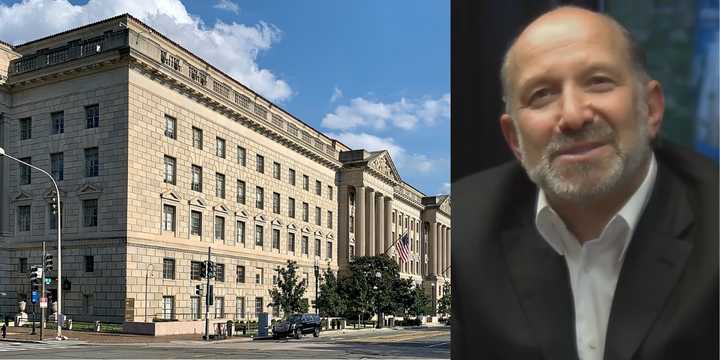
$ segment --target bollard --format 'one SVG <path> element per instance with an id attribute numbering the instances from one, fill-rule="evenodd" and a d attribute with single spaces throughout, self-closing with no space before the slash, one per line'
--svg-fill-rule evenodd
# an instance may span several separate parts
<path id="1" fill-rule="evenodd" d="M 96 321 L 95 324 L 95 331 L 100 333 L 101 329 L 100 321 Z"/>

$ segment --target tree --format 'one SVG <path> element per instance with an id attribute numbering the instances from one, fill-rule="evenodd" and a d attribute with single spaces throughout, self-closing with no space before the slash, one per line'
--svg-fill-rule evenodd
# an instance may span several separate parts
<path id="1" fill-rule="evenodd" d="M 430 301 L 427 295 L 422 287 L 418 285 L 414 287 L 413 292 L 413 300 L 412 305 L 409 309 L 409 314 L 415 316 L 428 315 L 431 311 L 431 306 Z"/>
<path id="2" fill-rule="evenodd" d="M 328 266 L 322 277 L 323 281 L 319 288 L 320 293 L 318 297 L 318 303 L 317 305 L 321 316 L 329 316 L 333 317 L 340 316 L 345 312 L 346 302 L 340 291 L 340 286 L 338 280 L 332 271 Z"/>
<path id="3" fill-rule="evenodd" d="M 308 305 L 305 299 L 303 299 L 307 284 L 303 281 L 299 282 L 297 276 L 297 263 L 288 259 L 286 268 L 278 268 L 279 277 L 277 285 L 269 291 L 272 301 L 268 306 L 279 306 L 282 311 L 287 315 L 295 313 L 303 313 L 308 311 Z"/>
<path id="4" fill-rule="evenodd" d="M 451 302 L 452 304 L 451 297 L 451 284 L 446 282 L 443 286 L 443 297 L 439 300 L 438 305 L 438 311 L 439 313 L 451 315 Z"/>

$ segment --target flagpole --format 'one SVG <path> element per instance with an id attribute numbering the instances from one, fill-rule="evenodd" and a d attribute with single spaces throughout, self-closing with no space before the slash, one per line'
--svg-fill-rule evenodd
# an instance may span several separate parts
<path id="1" fill-rule="evenodd" d="M 387 251 L 395 245 L 399 239 L 400 239 L 406 234 L 404 233 L 397 238 L 384 250 L 383 254 L 387 254 Z"/>

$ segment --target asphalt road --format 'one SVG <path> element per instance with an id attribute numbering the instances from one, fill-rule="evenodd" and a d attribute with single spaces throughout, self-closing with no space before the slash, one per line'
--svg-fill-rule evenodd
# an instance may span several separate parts
<path id="1" fill-rule="evenodd" d="M 449 327 L 405 330 L 386 329 L 371 333 L 321 336 L 317 339 L 307 335 L 301 339 L 278 340 L 218 342 L 189 341 L 165 343 L 135 344 L 90 344 L 79 342 L 49 342 L 45 344 L 0 342 L 0 358 L 109 358 L 247 358 L 271 358 L 275 359 L 294 358 L 314 358 L 318 359 L 333 358 L 393 358 L 450 358 L 449 344 L 450 340 Z"/>

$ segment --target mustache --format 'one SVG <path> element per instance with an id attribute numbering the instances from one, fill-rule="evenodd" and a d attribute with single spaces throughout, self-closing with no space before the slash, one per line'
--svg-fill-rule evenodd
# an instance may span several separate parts
<path id="1" fill-rule="evenodd" d="M 580 129 L 574 132 L 568 133 L 562 133 L 554 135 L 550 140 L 543 153 L 543 157 L 551 161 L 560 154 L 563 150 L 577 145 L 582 143 L 597 142 L 610 143 L 614 146 L 616 138 L 616 133 L 606 122 L 596 122 Z"/>

